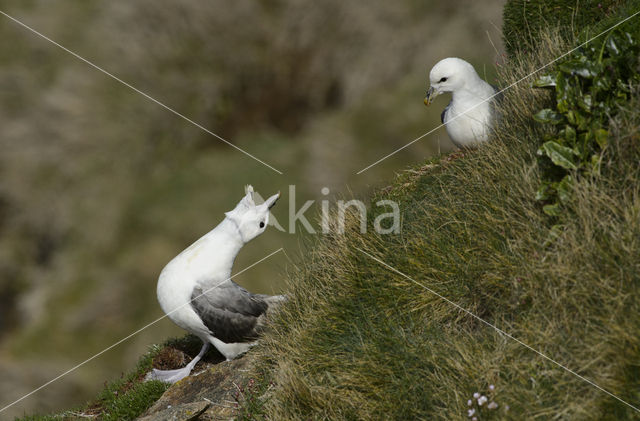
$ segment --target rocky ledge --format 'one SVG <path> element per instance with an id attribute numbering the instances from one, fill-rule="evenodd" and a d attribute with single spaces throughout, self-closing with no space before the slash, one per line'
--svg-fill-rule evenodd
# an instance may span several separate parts
<path id="1" fill-rule="evenodd" d="M 242 396 L 245 385 L 250 381 L 249 374 L 254 358 L 250 354 L 230 362 L 222 361 L 218 357 L 206 358 L 195 367 L 193 374 L 169 387 L 156 403 L 147 410 L 138 420 L 143 421 L 165 421 L 182 420 L 194 421 L 227 420 L 234 419 L 237 414 L 238 401 Z M 189 358 L 181 351 L 167 346 L 154 360 L 154 367 L 162 369 L 177 368 Z"/>

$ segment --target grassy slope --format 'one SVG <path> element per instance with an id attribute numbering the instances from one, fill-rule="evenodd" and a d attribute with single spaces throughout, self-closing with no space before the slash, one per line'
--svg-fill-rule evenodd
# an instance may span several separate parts
<path id="1" fill-rule="evenodd" d="M 514 418 L 631 419 L 639 413 L 425 290 L 430 288 L 636 406 L 640 405 L 640 256 L 639 123 L 640 95 L 638 90 L 627 108 L 612 123 L 615 133 L 607 152 L 602 177 L 577 182 L 575 200 L 558 221 L 547 220 L 534 198 L 539 182 L 535 153 L 544 131 L 530 116 L 551 101 L 546 93 L 531 89 L 525 81 L 507 92 L 502 108 L 504 117 L 494 141 L 460 158 L 450 157 L 408 171 L 378 197 L 399 200 L 404 215 L 401 235 L 359 234 L 352 223 L 348 235 L 323 237 L 289 276 L 291 303 L 282 312 L 259 349 L 263 356 L 262 377 L 278 385 L 266 397 L 265 415 L 272 419 L 466 419 L 467 401 L 475 391 L 486 393 L 489 384 L 496 385 L 495 399 L 500 409 L 480 417 Z M 530 72 L 567 49 L 566 44 L 548 34 L 535 57 L 522 57 L 502 70 L 503 86 Z M 425 289 L 385 268 L 357 249 L 364 250 L 423 284 Z M 556 237 L 549 234 L 554 222 L 563 227 Z"/>

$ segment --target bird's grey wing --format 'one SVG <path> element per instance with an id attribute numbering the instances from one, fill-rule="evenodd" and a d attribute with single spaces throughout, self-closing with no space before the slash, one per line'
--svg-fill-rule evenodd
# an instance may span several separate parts
<path id="1" fill-rule="evenodd" d="M 191 306 L 214 336 L 226 343 L 243 342 L 254 340 L 258 335 L 256 328 L 258 317 L 267 310 L 268 304 L 262 299 L 231 281 L 227 281 L 211 290 L 204 290 L 199 287 L 194 288 L 191 298 Z"/>
<path id="2" fill-rule="evenodd" d="M 445 124 L 446 114 L 450 108 L 453 101 L 452 99 L 449 104 L 444 109 L 441 114 L 441 123 Z"/>

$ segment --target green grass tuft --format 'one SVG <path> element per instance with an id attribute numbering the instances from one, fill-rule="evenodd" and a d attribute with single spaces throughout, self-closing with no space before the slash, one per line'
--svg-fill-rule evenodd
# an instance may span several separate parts
<path id="1" fill-rule="evenodd" d="M 140 415 L 160 397 L 169 386 L 165 383 L 157 381 L 143 382 L 144 376 L 151 368 L 153 358 L 161 347 L 155 347 L 142 357 L 134 370 L 113 383 L 106 385 L 96 401 L 88 406 L 88 409 L 100 414 L 100 419 L 105 421 L 126 420 L 133 419 Z"/>
<path id="2" fill-rule="evenodd" d="M 167 388 L 167 384 L 157 381 L 150 381 L 148 382 L 141 382 L 132 384 L 127 390 L 125 382 L 112 384 L 101 393 L 99 400 L 104 409 L 101 419 L 105 421 L 113 421 L 133 419 L 140 415 L 154 403 L 164 392 Z"/>

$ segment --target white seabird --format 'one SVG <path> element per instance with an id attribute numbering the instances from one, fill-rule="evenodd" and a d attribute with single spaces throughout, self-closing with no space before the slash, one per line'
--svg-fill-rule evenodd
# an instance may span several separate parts
<path id="1" fill-rule="evenodd" d="M 234 259 L 244 244 L 264 232 L 269 221 L 269 211 L 279 197 L 279 192 L 260 205 L 256 205 L 253 198 L 253 188 L 247 185 L 246 194 L 233 210 L 226 213 L 225 219 L 211 231 L 202 237 L 169 262 L 161 272 L 157 286 L 157 297 L 161 307 L 168 317 L 179 326 L 202 339 L 204 344 L 198 355 L 185 368 L 174 370 L 153 370 L 148 378 L 173 383 L 189 375 L 194 366 L 204 355 L 211 344 L 229 361 L 244 353 L 256 343 L 265 313 L 270 306 L 284 300 L 284 296 L 271 296 L 251 293 L 231 280 L 231 272 Z"/>
<path id="2" fill-rule="evenodd" d="M 448 134 L 454 144 L 460 148 L 472 146 L 487 141 L 495 120 L 495 112 L 493 102 L 496 89 L 479 77 L 472 65 L 459 58 L 445 58 L 437 63 L 430 71 L 430 87 L 427 92 L 424 101 L 425 105 L 429 106 L 435 97 L 444 92 L 452 92 L 452 99 L 441 115 L 441 121 L 445 126 Z"/>

